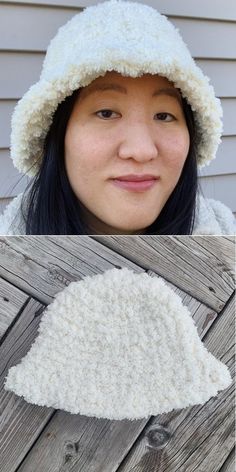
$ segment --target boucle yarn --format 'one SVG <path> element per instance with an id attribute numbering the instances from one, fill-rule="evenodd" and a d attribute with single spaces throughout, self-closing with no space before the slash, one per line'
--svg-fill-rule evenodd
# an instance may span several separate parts
<path id="1" fill-rule="evenodd" d="M 12 115 L 11 157 L 18 170 L 31 176 L 35 175 L 40 166 L 44 150 L 44 141 L 53 119 L 53 115 L 59 104 L 75 90 L 88 85 L 95 79 L 113 70 L 125 76 L 138 77 L 146 73 L 161 75 L 173 82 L 190 104 L 194 114 L 196 126 L 196 154 L 199 167 L 209 163 L 214 158 L 221 139 L 222 127 L 222 110 L 220 101 L 215 95 L 212 85 L 195 62 L 176 28 L 166 17 L 150 6 L 134 2 L 118 0 L 110 0 L 87 8 L 75 16 L 59 29 L 49 45 L 39 81 L 29 89 L 18 103 Z"/>
<path id="2" fill-rule="evenodd" d="M 4 388 L 24 397 L 26 401 L 43 406 L 52 407 L 74 413 L 111 419 L 137 419 L 206 402 L 220 390 L 227 388 L 232 383 L 228 368 L 214 357 L 204 346 L 198 335 L 196 327 L 189 311 L 182 303 L 181 299 L 162 279 L 150 276 L 146 273 L 136 273 L 126 268 L 119 269 L 115 268 L 98 275 L 85 277 L 83 280 L 72 282 L 58 294 L 44 312 L 39 327 L 39 333 L 29 351 L 19 364 L 10 368 Z"/>

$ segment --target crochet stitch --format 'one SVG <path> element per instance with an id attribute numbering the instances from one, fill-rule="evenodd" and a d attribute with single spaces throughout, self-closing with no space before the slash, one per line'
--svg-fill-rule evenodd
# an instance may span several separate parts
<path id="1" fill-rule="evenodd" d="M 60 103 L 75 90 L 88 85 L 99 76 L 104 76 L 106 72 L 113 70 L 125 76 L 138 77 L 145 73 L 158 74 L 172 81 L 189 103 L 194 113 L 197 133 L 196 134 L 197 158 L 199 167 L 209 163 L 215 156 L 217 148 L 221 140 L 222 126 L 222 111 L 220 100 L 215 97 L 214 90 L 208 79 L 196 64 L 178 31 L 168 19 L 150 6 L 139 3 L 119 0 L 111 0 L 88 8 L 76 15 L 63 26 L 49 44 L 39 81 L 30 88 L 18 103 L 12 116 L 11 155 L 14 165 L 22 172 L 34 177 L 39 167 L 43 152 L 44 141 L 52 121 L 54 113 Z"/>
<path id="2" fill-rule="evenodd" d="M 80 281 L 72 282 L 62 291 L 58 293 L 43 315 L 39 327 L 39 333 L 30 350 L 18 365 L 10 368 L 4 388 L 24 397 L 26 401 L 39 405 L 63 409 L 72 413 L 111 419 L 138 419 L 206 402 L 220 390 L 227 388 L 231 383 L 231 378 L 228 368 L 214 357 L 204 346 L 198 335 L 196 327 L 189 311 L 182 303 L 181 298 L 170 289 L 162 279 L 143 273 L 138 274 L 126 268 L 119 269 L 115 268 L 94 276 L 89 276 Z"/>

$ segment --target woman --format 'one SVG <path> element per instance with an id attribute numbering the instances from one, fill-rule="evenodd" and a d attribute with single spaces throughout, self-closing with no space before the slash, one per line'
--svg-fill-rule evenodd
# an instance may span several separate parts
<path id="1" fill-rule="evenodd" d="M 136 3 L 113 0 L 88 8 L 74 17 L 60 29 L 49 45 L 39 82 L 32 86 L 18 104 L 12 117 L 11 156 L 16 167 L 33 178 L 29 188 L 10 203 L 0 221 L 0 234 L 228 234 L 234 232 L 234 218 L 230 210 L 222 203 L 201 198 L 197 183 L 197 167 L 207 164 L 214 158 L 220 139 L 222 128 L 220 103 L 207 79 L 196 65 L 178 32 L 167 19 L 149 6 Z"/>

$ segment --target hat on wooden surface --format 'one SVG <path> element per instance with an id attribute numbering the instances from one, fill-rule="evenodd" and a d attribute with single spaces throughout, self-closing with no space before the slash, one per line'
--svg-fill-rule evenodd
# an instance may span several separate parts
<path id="1" fill-rule="evenodd" d="M 138 419 L 189 406 L 204 403 L 231 384 L 231 377 L 227 366 L 220 362 L 205 348 L 198 335 L 196 327 L 189 311 L 182 303 L 181 299 L 162 279 L 150 276 L 146 273 L 136 273 L 126 268 L 118 269 L 114 268 L 101 274 L 86 277 L 82 280 L 70 283 L 65 289 L 57 294 L 54 300 L 46 309 L 39 326 L 39 333 L 29 351 L 19 364 L 10 368 L 4 388 L 24 397 L 26 401 L 39 405 L 62 409 L 68 412 L 111 419 Z"/>

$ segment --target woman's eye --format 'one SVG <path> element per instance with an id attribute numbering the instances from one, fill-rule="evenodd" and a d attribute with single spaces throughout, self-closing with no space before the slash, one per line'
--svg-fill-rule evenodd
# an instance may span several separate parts
<path id="1" fill-rule="evenodd" d="M 101 118 L 106 119 L 112 118 L 111 117 L 111 115 L 116 113 L 109 109 L 102 109 L 104 110 L 100 110 L 95 113 L 95 114 Z"/>
<path id="2" fill-rule="evenodd" d="M 159 118 L 157 119 L 165 122 L 170 122 L 175 120 L 175 117 L 172 115 L 168 113 L 159 113 L 155 115 Z"/>

